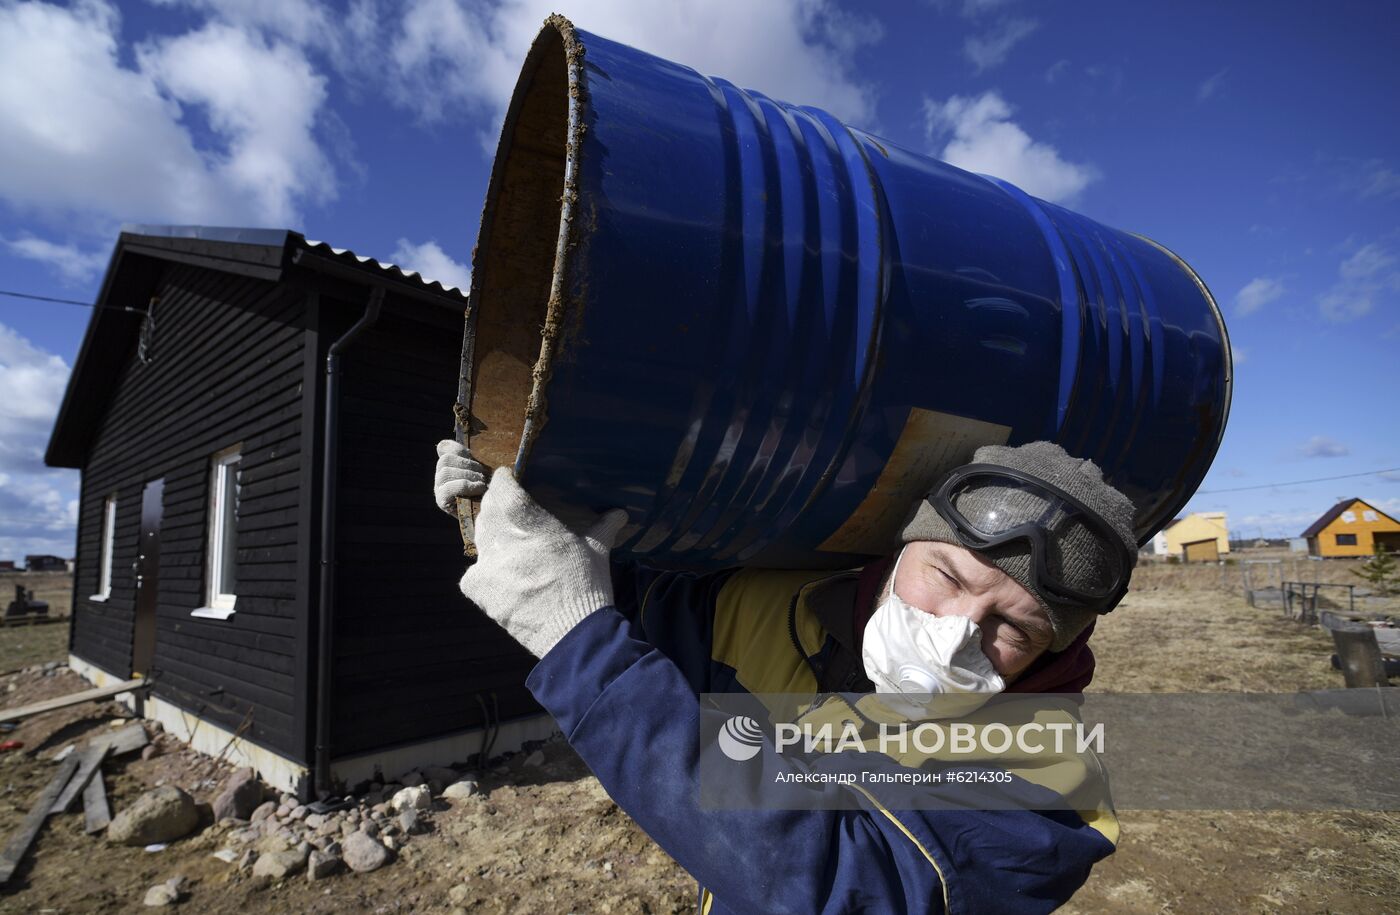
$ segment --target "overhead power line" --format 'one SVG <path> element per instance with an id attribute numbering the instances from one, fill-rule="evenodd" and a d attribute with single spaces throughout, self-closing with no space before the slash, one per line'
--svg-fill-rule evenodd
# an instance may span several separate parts
<path id="1" fill-rule="evenodd" d="M 59 298 L 26 293 L 6 290 L 0 290 L 0 295 L 8 296 L 12 297 L 57 303 L 76 305 L 86 307 L 98 307 L 93 303 L 63 298 Z"/>
<path id="2" fill-rule="evenodd" d="M 93 308 L 103 310 L 111 310 L 137 314 L 146 314 L 144 310 L 127 306 L 91 303 L 82 301 L 0 289 L 0 296 L 6 296 L 23 299 Z"/>
<path id="3" fill-rule="evenodd" d="M 1369 476 L 1384 473 L 1400 472 L 1400 468 L 1386 468 L 1365 472 L 1311 479 L 1288 481 L 1231 488 L 1210 490 L 1199 490 L 1195 495 L 1216 494 L 1273 488 L 1281 486 L 1297 485 Z"/>

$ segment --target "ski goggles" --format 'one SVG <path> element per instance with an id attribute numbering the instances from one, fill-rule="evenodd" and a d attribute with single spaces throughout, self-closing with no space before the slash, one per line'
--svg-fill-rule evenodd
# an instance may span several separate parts
<path id="1" fill-rule="evenodd" d="M 1037 478 L 1015 469 L 991 464 L 969 464 L 951 471 L 927 500 L 953 530 L 960 544 L 978 552 L 1023 539 L 1030 545 L 1031 571 L 1037 594 L 1049 604 L 1086 609 L 1102 614 L 1110 612 L 1126 592 L 1134 558 L 1126 543 L 1101 516 L 1073 496 Z M 1067 545 L 1077 552 L 1087 548 L 1097 552 L 1087 563 L 1075 562 L 1074 583 L 1069 582 Z"/>

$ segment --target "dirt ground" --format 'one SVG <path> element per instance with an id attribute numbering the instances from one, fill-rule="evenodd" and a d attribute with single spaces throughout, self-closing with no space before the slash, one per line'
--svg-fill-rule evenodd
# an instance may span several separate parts
<path id="1" fill-rule="evenodd" d="M 482 795 L 435 809 L 433 834 L 415 837 L 392 864 L 371 874 L 345 874 L 311 884 L 303 876 L 272 884 L 257 881 L 211 855 L 222 844 L 213 828 L 154 853 L 111 845 L 83 834 L 81 812 L 52 817 L 0 900 L 0 912 L 136 912 L 147 888 L 178 874 L 190 883 L 183 909 L 224 915 L 265 912 L 674 913 L 694 911 L 694 884 L 609 798 L 565 744 L 549 743 L 542 764 L 517 753 L 481 774 Z M 1389 812 L 1268 813 L 1225 811 L 1123 811 L 1120 851 L 1101 864 L 1065 911 L 1084 914 L 1158 912 L 1400 912 L 1400 814 Z M 1326 634 L 1249 606 L 1196 569 L 1163 566 L 1143 574 L 1121 608 L 1101 622 L 1093 641 L 1100 661 L 1093 689 L 1126 692 L 1237 690 L 1278 692 L 1341 686 Z M 107 727 L 123 710 L 109 704 L 78 707 L 29 719 L 7 738 L 25 741 L 23 751 L 0 754 L 0 834 L 13 831 L 54 768 L 46 758 L 91 729 Z M 157 734 L 163 754 L 149 761 L 132 755 L 106 764 L 107 786 L 116 810 L 162 779 L 181 786 L 207 801 L 224 772 L 210 761 Z M 82 688 L 75 674 L 62 670 L 0 675 L 0 706 L 11 707 Z M 53 627 L 0 630 L 0 654 L 16 666 L 62 659 L 67 638 L 32 633 Z"/>

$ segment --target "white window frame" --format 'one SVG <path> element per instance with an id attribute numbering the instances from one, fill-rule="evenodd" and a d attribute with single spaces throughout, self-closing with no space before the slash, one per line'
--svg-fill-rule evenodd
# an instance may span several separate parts
<path id="1" fill-rule="evenodd" d="M 190 616 L 213 619 L 229 619 L 235 612 L 237 594 L 224 592 L 220 589 L 228 564 L 233 562 L 236 544 L 228 541 L 226 534 L 230 519 L 229 515 L 236 510 L 237 466 L 241 459 L 241 444 L 215 454 L 211 460 L 208 513 L 206 533 L 204 605 L 192 611 Z M 233 474 L 233 501 L 227 500 L 225 492 L 229 485 L 230 474 Z"/>
<path id="2" fill-rule="evenodd" d="M 1363 510 L 1362 515 L 1363 521 L 1368 522 L 1378 522 L 1378 515 L 1376 511 L 1372 510 Z"/>
<path id="3" fill-rule="evenodd" d="M 1354 511 L 1347 510 L 1343 512 L 1341 516 L 1342 520 L 1346 523 L 1354 523 L 1356 520 L 1356 515 Z"/>
<path id="4" fill-rule="evenodd" d="M 104 501 L 101 546 L 99 558 L 98 590 L 89 599 L 95 601 L 106 601 L 110 598 L 115 538 L 117 500 L 116 494 L 109 494 Z"/>

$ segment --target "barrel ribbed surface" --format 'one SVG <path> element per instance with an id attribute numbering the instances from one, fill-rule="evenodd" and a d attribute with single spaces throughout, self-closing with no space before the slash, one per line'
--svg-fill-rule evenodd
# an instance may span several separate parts
<path id="1" fill-rule="evenodd" d="M 881 247 L 875 191 L 861 148 L 843 125 L 819 110 L 790 107 L 721 80 L 705 80 L 722 123 L 726 221 L 711 342 L 715 375 L 700 380 L 685 436 L 654 507 L 629 549 L 636 554 L 679 554 L 739 562 L 780 534 L 830 473 L 849 441 L 870 365 L 880 314 Z"/>
<path id="2" fill-rule="evenodd" d="M 581 74 L 584 122 L 577 156 L 576 235 L 567 247 L 565 333 L 545 372 L 537 434 L 520 452 L 516 470 L 529 490 L 551 507 L 625 508 L 629 516 L 617 553 L 659 565 L 713 568 L 736 564 L 843 567 L 888 549 L 892 530 L 942 469 L 969 457 L 976 446 L 1050 439 L 1097 463 L 1137 507 L 1137 536 L 1145 541 L 1185 504 L 1211 465 L 1228 413 L 1231 386 L 1228 342 L 1218 309 L 1200 281 L 1179 258 L 1154 243 L 1031 197 L 1003 181 L 974 175 L 851 128 L 818 109 L 795 107 L 584 32 L 576 32 L 585 49 Z"/>

